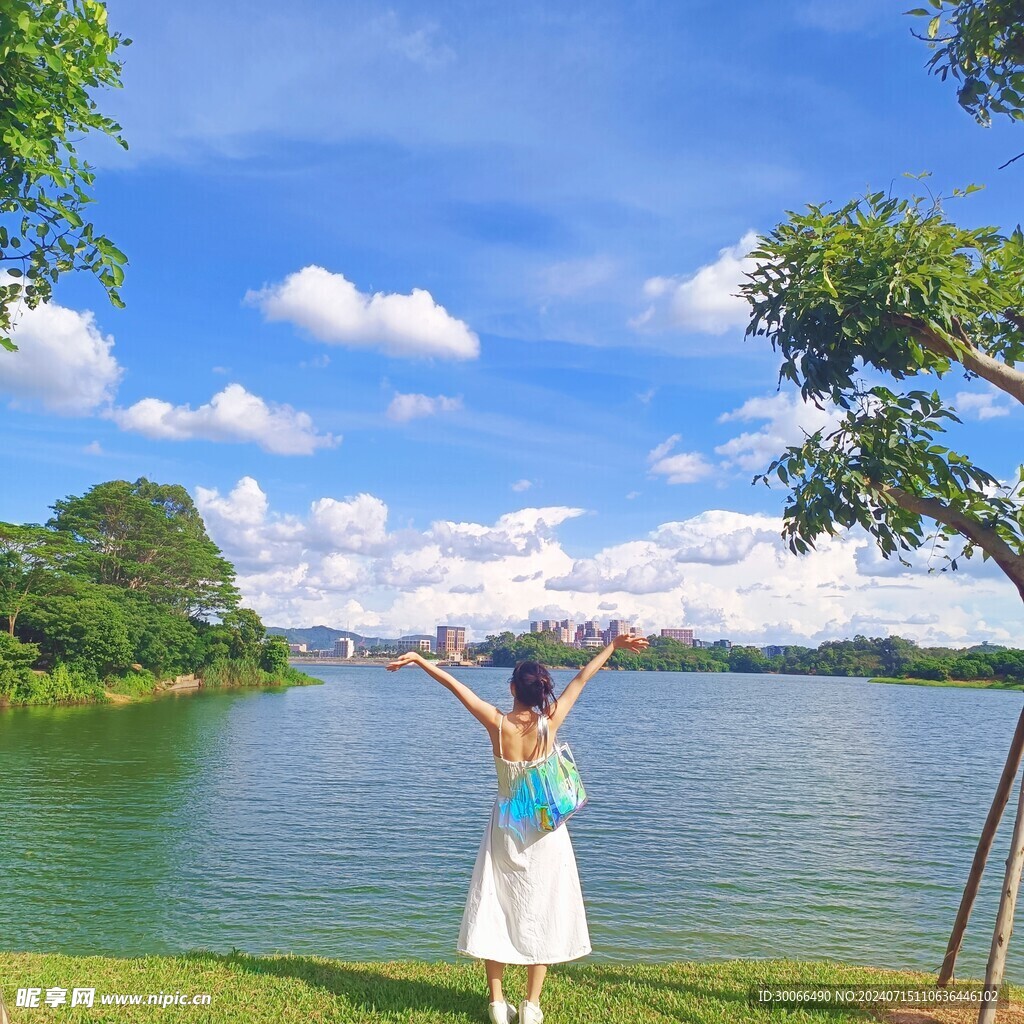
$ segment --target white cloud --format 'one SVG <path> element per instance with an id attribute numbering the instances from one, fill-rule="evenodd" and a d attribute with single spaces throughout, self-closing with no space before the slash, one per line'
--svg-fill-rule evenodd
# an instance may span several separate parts
<path id="1" fill-rule="evenodd" d="M 618 266 L 615 261 L 603 255 L 589 257 L 556 263 L 544 269 L 541 275 L 541 289 L 546 296 L 568 297 L 591 291 L 609 282 L 618 273 Z"/>
<path id="2" fill-rule="evenodd" d="M 584 514 L 584 509 L 559 506 L 543 508 L 529 508 L 502 515 L 493 526 L 462 522 L 438 521 L 432 524 L 427 535 L 431 541 L 437 544 L 442 555 L 479 561 L 498 560 L 512 556 L 526 556 L 539 553 L 554 537 L 554 529 L 564 521 Z"/>
<path id="3" fill-rule="evenodd" d="M 523 509 L 500 516 L 493 524 L 443 522 L 421 529 L 388 530 L 388 507 L 373 494 L 315 500 L 305 516 L 275 513 L 258 482 L 246 476 L 225 496 L 212 489 L 197 488 L 196 501 L 213 538 L 239 567 L 239 585 L 247 601 L 273 625 L 309 625 L 321 622 L 371 635 L 429 632 L 442 620 L 465 625 L 474 639 L 505 629 L 524 631 L 530 619 L 571 617 L 578 622 L 615 613 L 653 632 L 664 626 L 692 626 L 703 639 L 727 637 L 736 642 L 816 644 L 826 639 L 897 632 L 926 644 L 990 640 L 1019 643 L 1024 640 L 1008 582 L 994 576 L 893 570 L 873 556 L 869 539 L 856 532 L 821 541 L 818 551 L 799 559 L 784 549 L 780 518 L 718 509 L 657 526 L 643 537 L 608 546 L 587 557 L 574 557 L 558 538 L 558 526 L 583 512 L 565 507 Z"/>
<path id="4" fill-rule="evenodd" d="M 370 552 L 383 550 L 388 538 L 387 525 L 388 510 L 386 504 L 380 499 L 365 492 L 343 500 L 326 497 L 313 502 L 309 519 L 309 540 L 326 548 L 354 552 Z"/>
<path id="5" fill-rule="evenodd" d="M 426 70 L 431 71 L 441 68 L 453 61 L 456 56 L 455 51 L 444 42 L 439 41 L 440 27 L 434 23 L 428 23 L 411 30 L 402 25 L 397 14 L 393 11 L 389 11 L 378 19 L 375 26 L 388 41 L 388 48 L 399 54 L 412 63 Z"/>
<path id="6" fill-rule="evenodd" d="M 532 485 L 532 481 L 524 478 L 516 481 L 511 485 L 511 489 L 515 492 L 522 492 L 528 490 Z"/>
<path id="7" fill-rule="evenodd" d="M 719 335 L 733 329 L 745 327 L 749 317 L 749 305 L 737 294 L 744 275 L 754 268 L 754 264 L 748 255 L 756 246 L 758 235 L 751 230 L 735 245 L 721 249 L 717 260 L 702 267 L 691 275 L 649 278 L 644 285 L 644 295 L 653 301 L 646 310 L 631 322 L 633 327 L 655 329 L 676 328 L 688 331 Z"/>
<path id="8" fill-rule="evenodd" d="M 6 394 L 16 406 L 39 404 L 49 411 L 63 415 L 88 415 L 113 400 L 123 371 L 113 354 L 114 338 L 100 334 L 91 311 L 80 312 L 52 303 L 21 311 L 12 336 L 19 349 L 15 353 L 0 352 L 0 393 Z"/>
<path id="9" fill-rule="evenodd" d="M 92 455 L 96 456 L 104 454 L 101 444 L 97 439 L 82 448 L 84 454 Z"/>
<path id="10" fill-rule="evenodd" d="M 981 421 L 1009 415 L 1011 410 L 1008 406 L 999 403 L 1004 396 L 1001 392 L 991 389 L 984 392 L 958 392 L 953 403 L 955 410 L 965 419 L 974 418 Z"/>
<path id="11" fill-rule="evenodd" d="M 742 406 L 719 417 L 718 422 L 749 422 L 766 421 L 757 431 L 746 431 L 715 448 L 715 453 L 723 457 L 723 465 L 756 472 L 762 470 L 788 446 L 801 444 L 805 436 L 823 428 L 827 431 L 837 426 L 842 414 L 834 408 L 819 409 L 811 403 L 805 402 L 796 393 L 780 392 L 774 395 L 748 399 Z"/>
<path id="12" fill-rule="evenodd" d="M 715 471 L 700 452 L 690 452 L 669 454 L 680 439 L 680 435 L 674 434 L 649 452 L 647 458 L 650 474 L 656 476 L 664 476 L 669 484 L 685 484 L 697 482 L 711 475 Z"/>
<path id="13" fill-rule="evenodd" d="M 473 359 L 479 355 L 479 339 L 466 323 L 452 316 L 424 289 L 415 289 L 409 294 L 362 293 L 343 274 L 331 272 L 319 266 L 311 265 L 289 275 L 280 283 L 247 292 L 245 302 L 259 307 L 268 321 L 288 321 L 306 330 L 321 341 L 361 348 L 377 348 L 389 355 L 457 359 Z"/>
<path id="14" fill-rule="evenodd" d="M 150 438 L 179 441 L 199 439 L 223 442 L 253 442 L 270 453 L 286 455 L 307 455 L 322 447 L 330 447 L 340 443 L 341 438 L 317 432 L 310 416 L 287 405 L 270 402 L 250 393 L 240 384 L 232 383 L 206 403 L 194 409 L 188 404 L 175 406 L 161 399 L 145 398 L 129 407 L 113 409 L 109 415 L 121 429 L 141 433 Z"/>
<path id="15" fill-rule="evenodd" d="M 450 397 L 442 395 L 432 396 L 415 393 L 406 394 L 396 393 L 388 407 L 386 414 L 389 419 L 398 422 L 405 422 L 415 419 L 460 410 L 463 404 L 461 397 Z"/>

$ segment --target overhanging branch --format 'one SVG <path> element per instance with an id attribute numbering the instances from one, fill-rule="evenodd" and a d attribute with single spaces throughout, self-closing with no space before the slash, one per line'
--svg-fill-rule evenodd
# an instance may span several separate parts
<path id="1" fill-rule="evenodd" d="M 1024 373 L 1005 363 L 981 351 L 966 339 L 963 349 L 954 349 L 948 342 L 921 320 L 911 316 L 897 313 L 889 315 L 889 322 L 894 326 L 906 331 L 925 348 L 935 354 L 959 363 L 966 369 L 988 381 L 1000 390 L 1024 404 Z"/>
<path id="2" fill-rule="evenodd" d="M 1018 553 L 992 529 L 984 527 L 974 518 L 946 504 L 939 499 L 919 497 L 897 487 L 889 485 L 878 485 L 875 489 L 881 494 L 886 495 L 900 507 L 907 511 L 924 516 L 953 529 L 970 540 L 989 555 L 1016 586 L 1021 597 L 1024 601 L 1024 556 Z"/>

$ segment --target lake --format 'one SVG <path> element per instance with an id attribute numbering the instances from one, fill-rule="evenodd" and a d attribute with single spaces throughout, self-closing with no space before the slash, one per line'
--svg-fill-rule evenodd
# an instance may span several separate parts
<path id="1" fill-rule="evenodd" d="M 485 732 L 449 693 L 416 669 L 391 674 L 378 667 L 326 666 L 314 670 L 327 684 L 279 691 L 199 692 L 121 706 L 8 709 L 0 721 L 0 949 L 128 956 L 204 949 L 310 953 L 346 959 L 451 959 L 475 855 L 495 794 L 494 766 Z M 573 745 L 592 802 L 569 823 L 587 904 L 595 960 L 647 960 L 787 956 L 935 970 L 940 963 L 976 843 L 1021 707 L 1020 693 L 870 684 L 864 680 L 752 675 L 601 672 L 590 684 L 560 734 Z M 984 971 L 1016 794 L 997 839 L 957 974 Z M 507 706 L 507 669 L 453 670 L 489 700 Z M 1011 950 L 1007 976 L 1019 981 L 1024 960 L 1024 933 Z M 557 691 L 573 673 L 554 672 Z"/>

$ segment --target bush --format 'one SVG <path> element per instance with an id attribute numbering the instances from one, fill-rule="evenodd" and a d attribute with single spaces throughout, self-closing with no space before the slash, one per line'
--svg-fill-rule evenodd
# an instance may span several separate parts
<path id="1" fill-rule="evenodd" d="M 84 673 L 72 666 L 61 663 L 54 666 L 50 673 L 38 673 L 28 672 L 10 697 L 11 703 L 29 705 L 43 705 L 63 703 L 105 702 L 107 698 L 103 691 L 103 687 Z"/>
<path id="2" fill-rule="evenodd" d="M 105 688 L 115 693 L 131 696 L 139 696 L 152 693 L 156 687 L 157 679 L 155 675 L 147 669 L 142 669 L 120 674 L 110 675 L 105 678 L 104 683 Z"/>

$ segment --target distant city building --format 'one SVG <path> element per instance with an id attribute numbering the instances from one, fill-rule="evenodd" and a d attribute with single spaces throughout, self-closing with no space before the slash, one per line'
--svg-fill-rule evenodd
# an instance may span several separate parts
<path id="1" fill-rule="evenodd" d="M 697 649 L 701 649 L 709 647 L 713 645 L 708 641 L 703 640 L 698 638 L 694 638 L 692 642 L 692 646 Z"/>
<path id="2" fill-rule="evenodd" d="M 399 651 L 407 651 L 430 652 L 432 648 L 432 643 L 430 639 L 426 638 L 409 638 L 403 637 L 396 642 L 396 646 Z"/>
<path id="3" fill-rule="evenodd" d="M 540 621 L 530 621 L 530 633 L 537 633 L 542 631 Z"/>
<path id="4" fill-rule="evenodd" d="M 307 643 L 289 643 L 288 645 L 290 654 L 303 654 L 307 653 Z"/>
<path id="5" fill-rule="evenodd" d="M 343 637 L 335 640 L 333 651 L 334 657 L 345 658 L 350 658 L 354 655 L 355 649 L 355 641 L 351 638 Z"/>
<path id="6" fill-rule="evenodd" d="M 461 658 L 466 646 L 465 633 L 465 627 L 437 626 L 436 652 L 439 656 L 453 658 Z"/>
<path id="7" fill-rule="evenodd" d="M 771 658 L 783 656 L 785 653 L 785 648 L 777 645 L 769 645 L 762 648 L 762 652 L 766 657 Z"/>
<path id="8" fill-rule="evenodd" d="M 582 648 L 602 648 L 605 646 L 605 642 L 602 637 L 598 636 L 599 637 L 584 637 L 581 644 Z"/>
<path id="9" fill-rule="evenodd" d="M 633 631 L 629 620 L 611 619 L 607 629 L 603 631 L 602 638 L 605 644 L 611 643 L 617 637 L 621 635 L 631 635 Z"/>
<path id="10" fill-rule="evenodd" d="M 721 639 L 714 642 L 713 645 L 714 647 L 726 649 L 731 649 L 732 645 L 731 641 L 727 639 Z"/>
<path id="11" fill-rule="evenodd" d="M 664 628 L 660 630 L 661 637 L 672 639 L 686 646 L 694 647 L 694 633 L 692 629 L 686 628 Z"/>

